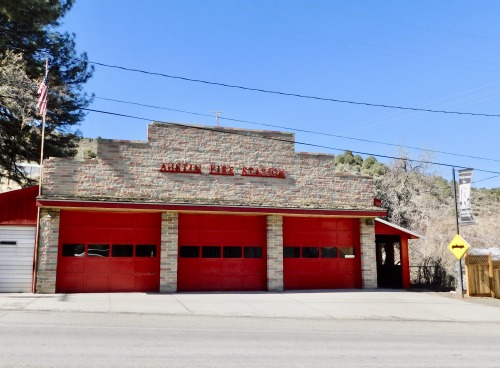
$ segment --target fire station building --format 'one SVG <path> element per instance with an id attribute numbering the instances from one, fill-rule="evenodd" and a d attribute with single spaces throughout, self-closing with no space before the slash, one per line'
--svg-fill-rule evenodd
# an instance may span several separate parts
<path id="1" fill-rule="evenodd" d="M 148 128 L 147 142 L 97 139 L 97 157 L 92 159 L 49 158 L 44 164 L 42 192 L 36 202 L 41 209 L 35 273 L 35 291 L 42 293 L 67 292 L 115 292 L 238 291 L 250 290 L 275 291 L 304 289 L 377 288 L 377 259 L 374 218 L 386 215 L 384 210 L 374 205 L 374 189 L 371 177 L 336 172 L 332 155 L 295 152 L 293 133 L 190 126 L 174 124 L 152 123 Z"/>

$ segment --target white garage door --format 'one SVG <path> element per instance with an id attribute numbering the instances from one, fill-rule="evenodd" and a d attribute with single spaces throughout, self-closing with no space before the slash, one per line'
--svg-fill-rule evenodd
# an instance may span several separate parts
<path id="1" fill-rule="evenodd" d="M 32 226 L 0 226 L 0 292 L 31 292 L 32 288 L 32 278 L 33 258 L 35 235 L 36 228 Z"/>

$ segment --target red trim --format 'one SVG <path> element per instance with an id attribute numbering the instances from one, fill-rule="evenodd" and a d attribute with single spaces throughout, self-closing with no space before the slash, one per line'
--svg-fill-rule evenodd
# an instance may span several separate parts
<path id="1" fill-rule="evenodd" d="M 43 207 L 68 208 L 108 209 L 141 210 L 170 211 L 210 212 L 256 213 L 267 214 L 285 214 L 308 215 L 342 216 L 363 217 L 377 217 L 386 215 L 386 210 L 338 210 L 316 209 L 280 208 L 252 207 L 211 206 L 207 205 L 162 204 L 154 203 L 133 203 L 111 202 L 81 201 L 57 200 L 39 199 L 36 206 Z"/>
<path id="2" fill-rule="evenodd" d="M 377 221 L 375 221 L 375 234 L 378 235 L 398 235 L 406 239 L 418 239 L 418 237 L 417 237 L 412 234 L 398 229 Z"/>
<path id="3" fill-rule="evenodd" d="M 403 237 L 400 238 L 401 242 L 400 245 L 401 253 L 401 257 L 402 283 L 402 287 L 407 289 L 411 287 L 410 280 L 409 262 L 408 245 L 408 239 Z"/>

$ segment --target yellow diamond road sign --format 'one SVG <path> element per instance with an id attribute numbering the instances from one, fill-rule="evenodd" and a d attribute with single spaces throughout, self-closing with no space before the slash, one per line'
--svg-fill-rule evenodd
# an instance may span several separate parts
<path id="1" fill-rule="evenodd" d="M 457 259 L 461 259 L 469 248 L 469 246 L 465 240 L 458 234 L 457 234 L 449 244 L 448 249 L 454 254 Z"/>

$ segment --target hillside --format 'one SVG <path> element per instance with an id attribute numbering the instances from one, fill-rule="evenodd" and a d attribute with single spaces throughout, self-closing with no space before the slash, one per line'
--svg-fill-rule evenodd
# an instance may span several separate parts
<path id="1" fill-rule="evenodd" d="M 342 155 L 335 156 L 338 172 L 352 172 L 371 175 L 374 179 L 378 198 L 382 199 L 382 206 L 388 209 L 388 220 L 422 235 L 422 239 L 410 241 L 410 261 L 413 283 L 449 287 L 454 283 L 458 263 L 456 259 L 446 247 L 456 233 L 455 205 L 453 199 L 452 183 L 440 176 L 427 173 L 428 167 L 424 164 L 412 162 L 403 155 L 401 160 L 395 160 L 387 167 L 372 157 L 363 160 L 360 156 L 353 156 L 351 152 L 347 151 Z M 460 235 L 474 248 L 483 248 L 500 247 L 500 188 L 488 189 L 473 189 L 471 197 L 475 225 L 460 226 Z"/>

